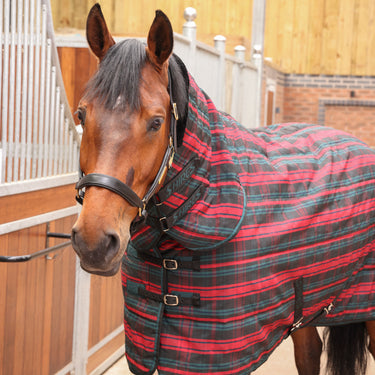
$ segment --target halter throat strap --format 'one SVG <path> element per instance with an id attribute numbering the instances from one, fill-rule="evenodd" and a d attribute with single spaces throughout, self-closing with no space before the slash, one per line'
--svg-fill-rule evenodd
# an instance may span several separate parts
<path id="1" fill-rule="evenodd" d="M 148 191 L 146 193 L 143 199 L 140 199 L 138 195 L 126 184 L 114 177 L 105 174 L 93 173 L 86 175 L 85 176 L 79 167 L 79 180 L 75 187 L 77 191 L 76 198 L 78 203 L 83 204 L 84 194 L 84 188 L 91 186 L 95 186 L 107 189 L 119 195 L 127 201 L 130 205 L 139 209 L 139 216 L 145 215 L 145 209 L 148 202 L 163 182 L 169 169 L 172 165 L 175 152 L 177 148 L 177 123 L 178 117 L 177 106 L 173 99 L 172 84 L 170 71 L 168 68 L 168 89 L 170 98 L 171 112 L 170 131 L 169 142 L 160 167 L 156 176 Z"/>

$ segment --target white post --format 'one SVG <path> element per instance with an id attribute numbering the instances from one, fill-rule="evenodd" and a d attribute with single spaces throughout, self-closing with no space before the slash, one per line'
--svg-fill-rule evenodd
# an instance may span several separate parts
<path id="1" fill-rule="evenodd" d="M 196 40 L 196 25 L 195 20 L 197 16 L 197 10 L 191 7 L 187 7 L 184 12 L 184 18 L 186 21 L 183 26 L 183 35 L 190 39 L 191 40 Z"/>
<path id="2" fill-rule="evenodd" d="M 218 97 L 218 102 L 216 103 L 217 107 L 221 110 L 226 111 L 226 105 L 225 101 L 226 97 L 226 75 L 225 62 L 225 58 L 226 38 L 221 35 L 216 35 L 214 38 L 214 45 L 215 49 L 217 49 L 220 54 L 219 61 L 219 69 L 218 67 L 219 75 L 218 79 L 216 82 L 216 90 L 218 94 L 217 99 Z"/>
<path id="3" fill-rule="evenodd" d="M 256 94 L 255 113 L 256 117 L 254 123 L 256 127 L 260 127 L 261 100 L 262 85 L 263 63 L 264 36 L 265 18 L 266 0 L 258 0 L 253 2 L 253 8 L 252 31 L 252 59 L 254 64 L 258 69 L 258 74 Z"/>
<path id="4" fill-rule="evenodd" d="M 245 59 L 246 47 L 245 47 L 241 45 L 237 45 L 234 49 L 235 53 L 235 56 L 239 61 L 244 62 L 245 62 Z"/>
<path id="5" fill-rule="evenodd" d="M 76 256 L 76 275 L 75 298 L 74 318 L 73 339 L 73 350 L 72 357 L 73 369 L 72 373 L 75 375 L 86 375 L 86 368 L 88 357 L 89 316 L 90 308 L 90 275 L 81 268 L 79 259 Z"/>
<path id="6" fill-rule="evenodd" d="M 196 25 L 195 20 L 197 16 L 197 13 L 195 9 L 191 7 L 187 7 L 184 12 L 184 18 L 186 21 L 183 26 L 183 35 L 190 40 L 189 57 L 187 62 L 188 68 L 192 75 L 195 75 L 195 66 L 196 44 Z"/>

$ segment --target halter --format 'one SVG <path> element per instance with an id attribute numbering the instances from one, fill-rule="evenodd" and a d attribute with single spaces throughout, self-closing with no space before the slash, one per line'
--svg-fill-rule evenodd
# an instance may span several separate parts
<path id="1" fill-rule="evenodd" d="M 151 186 L 142 199 L 127 185 L 118 179 L 108 175 L 96 173 L 87 174 L 85 176 L 79 166 L 79 180 L 75 187 L 77 191 L 76 198 L 78 203 L 83 204 L 84 195 L 85 193 L 83 188 L 90 186 L 95 186 L 105 188 L 119 195 L 127 201 L 130 205 L 139 209 L 139 216 L 145 215 L 145 209 L 148 202 L 163 182 L 167 172 L 172 165 L 175 151 L 177 148 L 177 127 L 176 123 L 178 119 L 177 105 L 173 100 L 171 76 L 168 68 L 168 89 L 170 97 L 170 102 L 172 111 L 170 126 L 169 142 L 160 167 L 156 176 Z"/>

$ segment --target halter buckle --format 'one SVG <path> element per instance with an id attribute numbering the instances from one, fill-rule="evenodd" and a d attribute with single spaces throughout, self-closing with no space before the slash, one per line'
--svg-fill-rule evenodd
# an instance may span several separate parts
<path id="1" fill-rule="evenodd" d="M 177 108 L 177 105 L 174 101 L 172 104 L 173 113 L 176 121 L 179 119 Z"/>

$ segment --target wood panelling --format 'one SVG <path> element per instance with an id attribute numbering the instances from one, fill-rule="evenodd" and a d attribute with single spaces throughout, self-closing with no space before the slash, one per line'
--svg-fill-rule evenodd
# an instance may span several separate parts
<path id="1" fill-rule="evenodd" d="M 120 272 L 116 276 L 107 278 L 93 275 L 91 279 L 90 315 L 89 342 L 89 349 L 117 328 L 123 323 L 123 301 L 121 277 Z"/>
<path id="2" fill-rule="evenodd" d="M 174 31 L 181 34 L 185 20 L 183 16 L 185 8 L 191 6 L 197 10 L 197 17 L 195 21 L 197 25 L 197 37 L 201 41 L 213 46 L 213 37 L 218 34 L 226 35 L 227 41 L 227 53 L 233 53 L 234 45 L 243 44 L 250 49 L 251 32 L 252 6 L 253 0 L 246 1 L 238 0 L 207 0 L 203 1 L 197 0 L 141 0 L 137 1 L 125 0 L 101 0 L 100 4 L 111 33 L 115 35 L 134 37 L 146 37 L 155 14 L 155 9 L 161 9 L 167 14 L 171 21 Z M 71 0 L 62 2 L 58 0 L 51 0 L 55 28 L 59 32 L 74 29 L 85 29 L 86 18 L 90 8 L 97 1 L 89 0 Z"/>
<path id="3" fill-rule="evenodd" d="M 88 48 L 79 48 L 63 47 L 58 49 L 58 51 L 64 84 L 70 107 L 73 114 L 76 112 L 78 105 L 89 79 L 96 71 L 98 65 L 97 60 L 89 50 Z M 75 116 L 76 123 L 79 123 L 78 119 Z"/>
<path id="4" fill-rule="evenodd" d="M 271 0 L 267 2 L 265 36 L 265 57 L 272 58 L 273 63 L 280 67 L 287 73 L 310 74 L 359 75 L 375 75 L 375 2 L 371 0 Z"/>
<path id="5" fill-rule="evenodd" d="M 1 197 L 0 198 L 0 208 L 1 206 L 0 225 L 1 224 L 21 219 L 30 217 L 75 205 L 75 193 L 74 184 L 48 189 Z"/>
<path id="6" fill-rule="evenodd" d="M 45 375 L 55 373 L 71 361 L 74 305 L 75 275 L 75 254 L 70 246 L 56 253 L 54 260 L 48 260 L 44 257 L 25 263 L 0 263 L 0 374 L 13 375 Z M 0 247 L 2 255 L 19 255 L 33 252 L 46 248 L 46 223 L 20 231 L 0 236 Z M 75 220 L 75 215 L 51 223 L 50 230 L 68 233 Z M 65 240 L 55 239 L 49 241 L 51 246 Z"/>
<path id="7" fill-rule="evenodd" d="M 311 74 L 358 75 L 375 75 L 375 0 L 268 0 L 266 9 L 265 42 L 264 56 L 269 58 L 284 71 L 290 73 Z M 233 47 L 238 43 L 250 48 L 252 21 L 252 1 L 230 0 L 176 0 L 172 1 L 162 0 L 117 1 L 113 0 L 101 0 L 101 5 L 111 31 L 115 35 L 145 37 L 153 18 L 155 9 L 162 9 L 167 13 L 176 32 L 181 33 L 184 21 L 183 14 L 185 7 L 191 6 L 197 9 L 197 39 L 206 43 L 212 45 L 212 38 L 219 33 L 227 37 L 227 53 L 233 53 Z M 66 1 L 52 0 L 55 27 L 59 30 L 66 30 L 70 28 L 84 29 L 88 11 L 95 1 L 91 0 L 72 0 Z"/>

